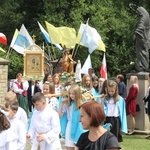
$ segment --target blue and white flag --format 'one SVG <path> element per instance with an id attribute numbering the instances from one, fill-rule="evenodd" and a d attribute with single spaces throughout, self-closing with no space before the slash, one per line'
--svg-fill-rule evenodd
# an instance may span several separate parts
<path id="1" fill-rule="evenodd" d="M 38 24 L 39 26 L 45 41 L 47 44 L 50 43 L 51 43 L 49 35 L 46 30 L 42 27 L 42 26 L 38 21 Z M 60 50 L 64 49 L 58 44 L 53 44 Z"/>
<path id="2" fill-rule="evenodd" d="M 27 47 L 35 43 L 33 41 L 32 39 L 24 25 L 23 23 L 21 27 L 21 28 L 15 41 L 13 46 L 11 47 L 19 53 L 21 54 L 25 54 L 24 53 Z"/>
<path id="3" fill-rule="evenodd" d="M 78 34 L 76 42 L 77 43 L 80 45 L 82 45 L 88 48 L 89 50 L 90 55 L 95 49 L 97 49 L 101 50 L 105 52 L 105 46 L 102 40 L 100 35 L 99 34 L 96 29 L 88 25 L 88 21 L 86 24 L 81 23 Z"/>

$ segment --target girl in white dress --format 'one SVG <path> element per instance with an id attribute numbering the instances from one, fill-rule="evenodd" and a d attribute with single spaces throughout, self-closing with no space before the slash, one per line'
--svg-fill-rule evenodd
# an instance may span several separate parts
<path id="1" fill-rule="evenodd" d="M 54 110 L 57 110 L 58 103 L 58 99 L 52 95 L 56 94 L 55 93 L 55 87 L 53 82 L 49 83 L 50 82 L 45 82 L 43 86 L 43 93 L 46 98 L 46 101 L 49 106 Z"/>
<path id="2" fill-rule="evenodd" d="M 55 88 L 55 93 L 57 94 L 62 92 L 63 88 L 63 87 L 60 82 L 61 82 L 60 79 L 60 74 L 56 73 L 55 75 L 54 73 L 53 80 Z"/>

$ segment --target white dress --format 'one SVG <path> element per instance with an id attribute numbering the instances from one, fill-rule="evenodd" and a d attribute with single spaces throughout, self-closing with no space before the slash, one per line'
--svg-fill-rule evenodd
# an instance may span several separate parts
<path id="1" fill-rule="evenodd" d="M 46 98 L 46 102 L 48 106 L 50 106 L 53 110 L 57 111 L 58 105 L 58 99 L 56 97 L 52 97 L 50 98 Z"/>
<path id="2" fill-rule="evenodd" d="M 55 86 L 55 94 L 60 93 L 61 93 L 63 89 L 62 86 L 63 85 L 57 85 L 59 86 Z"/>
<path id="3" fill-rule="evenodd" d="M 37 150 L 38 146 L 37 136 L 40 134 L 44 135 L 45 141 L 40 142 L 40 150 L 61 150 L 61 146 L 59 137 L 60 131 L 60 122 L 59 118 L 58 113 L 51 108 L 47 105 L 43 110 L 39 111 L 35 110 L 31 119 L 31 124 L 28 133 L 31 137 L 32 140 L 33 138 L 33 142 L 31 150 Z"/>
<path id="4" fill-rule="evenodd" d="M 55 97 L 51 97 L 49 100 L 49 101 L 48 105 L 54 110 L 56 111 L 58 108 L 58 99 Z"/>
<path id="5" fill-rule="evenodd" d="M 10 128 L 6 130 L 5 130 L 0 133 L 0 150 L 13 150 L 11 149 L 17 150 L 17 144 L 16 140 L 17 142 L 17 137 Z"/>

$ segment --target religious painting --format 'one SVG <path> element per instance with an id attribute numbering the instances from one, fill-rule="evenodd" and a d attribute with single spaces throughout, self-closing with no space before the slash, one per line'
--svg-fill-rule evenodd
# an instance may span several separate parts
<path id="1" fill-rule="evenodd" d="M 44 64 L 43 59 L 43 54 L 40 52 L 28 52 L 25 54 L 24 61 L 24 74 L 27 76 L 41 76 L 43 75 L 44 67 L 43 69 Z"/>

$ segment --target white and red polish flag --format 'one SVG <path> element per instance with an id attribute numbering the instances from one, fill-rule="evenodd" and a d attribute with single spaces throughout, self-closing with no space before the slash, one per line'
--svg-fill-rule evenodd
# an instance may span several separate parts
<path id="1" fill-rule="evenodd" d="M 3 45 L 7 45 L 7 40 L 6 36 L 2 33 L 0 33 L 0 43 L 5 44 Z"/>
<path id="2" fill-rule="evenodd" d="M 101 78 L 103 78 L 107 79 L 107 72 L 106 59 L 105 54 L 104 52 L 102 63 L 100 70 L 100 71 Z"/>

